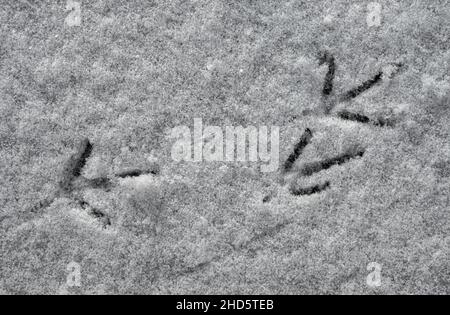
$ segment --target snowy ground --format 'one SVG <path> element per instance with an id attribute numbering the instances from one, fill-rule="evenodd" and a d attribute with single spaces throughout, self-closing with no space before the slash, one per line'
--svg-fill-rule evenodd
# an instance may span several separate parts
<path id="1" fill-rule="evenodd" d="M 0 228 L 0 293 L 152 294 L 448 294 L 450 286 L 449 245 L 450 125 L 450 6 L 448 1 L 408 1 L 376 0 L 382 9 L 379 21 L 368 1 L 172 0 L 83 1 L 80 11 L 66 11 L 66 1 L 0 0 Z M 307 127 L 315 136 L 294 165 L 298 170 L 313 162 L 330 159 L 354 148 L 364 148 L 364 155 L 306 177 L 284 176 L 280 173 L 260 173 L 258 164 L 232 163 L 175 163 L 170 155 L 171 141 L 167 136 L 172 127 L 193 124 L 194 118 L 202 118 L 206 125 L 279 126 L 281 131 L 281 161 L 286 160 Z M 114 183 L 109 189 L 82 186 L 69 194 L 56 194 L 64 177 L 64 166 L 83 138 L 89 138 L 94 148 L 81 174 L 88 179 L 107 177 Z M 322 53 L 334 56 L 336 67 L 333 91 L 326 98 L 322 93 L 328 65 L 318 63 Z M 383 80 L 355 98 L 340 101 L 339 96 L 375 76 L 383 69 Z M 384 127 L 337 118 L 344 109 L 378 121 L 387 116 L 393 123 Z M 286 182 L 305 188 L 329 181 L 330 187 L 316 194 L 295 196 Z M 113 175 L 130 168 L 151 169 L 151 173 L 135 178 L 119 179 Z M 81 286 L 73 286 L 66 277 L 80 266 Z M 387 75 L 393 64 L 403 64 L 397 74 Z M 372 274 L 379 272 L 381 282 L 369 285 Z M 335 105 L 328 115 L 324 113 L 324 104 Z"/>

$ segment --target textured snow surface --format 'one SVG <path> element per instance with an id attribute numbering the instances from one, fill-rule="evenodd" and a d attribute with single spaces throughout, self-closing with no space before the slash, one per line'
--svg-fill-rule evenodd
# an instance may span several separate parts
<path id="1" fill-rule="evenodd" d="M 368 27 L 368 1 L 172 0 L 82 1 L 80 26 L 67 25 L 66 1 L 0 1 L 0 293 L 143 294 L 449 294 L 450 283 L 449 249 L 450 241 L 449 198 L 450 176 L 450 6 L 448 1 L 376 1 L 383 7 L 380 26 Z M 172 127 L 193 124 L 194 118 L 202 118 L 206 125 L 280 126 L 280 159 L 283 164 L 307 127 L 315 135 L 293 167 L 300 170 L 311 163 L 333 158 L 360 147 L 365 154 L 307 177 L 260 172 L 258 163 L 175 163 L 171 158 L 169 133 Z M 86 179 L 105 178 L 111 180 L 111 188 L 96 188 L 86 182 L 78 183 L 71 194 L 56 193 L 64 166 L 83 138 L 88 138 L 94 147 L 81 173 Z M 324 99 L 322 92 L 328 66 L 318 64 L 324 51 L 335 57 L 336 67 L 333 92 L 328 99 L 334 107 L 328 116 L 323 113 Z M 390 117 L 395 124 L 383 127 L 340 119 L 335 114 L 345 109 L 375 119 Z M 339 96 L 373 78 L 382 69 L 383 80 L 354 99 L 339 102 Z M 286 181 L 305 188 L 330 182 L 324 192 L 293 196 Z M 81 287 L 67 286 L 68 265 L 74 261 L 81 267 Z M 381 287 L 368 286 L 369 263 L 381 265 Z M 134 169 L 156 170 L 143 176 L 119 178 L 113 174 Z M 29 210 L 47 198 L 50 203 L 38 211 Z M 404 66 L 396 73 L 397 62 Z"/>

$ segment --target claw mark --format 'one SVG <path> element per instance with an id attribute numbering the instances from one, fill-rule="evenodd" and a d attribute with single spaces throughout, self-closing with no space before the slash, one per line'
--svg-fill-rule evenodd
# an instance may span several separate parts
<path id="1" fill-rule="evenodd" d="M 380 127 L 393 127 L 395 126 L 395 122 L 391 120 L 383 118 L 378 118 L 377 120 L 373 120 L 366 116 L 361 114 L 349 112 L 345 110 L 338 113 L 338 117 L 342 119 L 356 122 L 360 123 L 369 124 L 369 123 Z"/>
<path id="2" fill-rule="evenodd" d="M 323 65 L 325 62 L 328 66 L 328 71 L 325 78 L 324 86 L 322 92 L 324 96 L 328 96 L 331 95 L 334 86 L 333 85 L 335 77 L 336 69 L 336 65 L 334 56 L 328 53 L 325 53 L 320 59 L 319 65 Z"/>
<path id="3" fill-rule="evenodd" d="M 75 179 L 74 179 L 72 183 L 71 184 L 71 190 L 74 191 L 79 191 L 85 189 L 102 189 L 108 191 L 109 191 L 114 184 L 110 179 L 105 177 L 101 177 L 93 179 L 88 179 L 83 177 L 79 177 Z"/>
<path id="4" fill-rule="evenodd" d="M 338 113 L 338 117 L 345 120 L 353 121 L 361 123 L 370 123 L 370 118 L 369 118 L 366 116 L 357 113 L 353 113 L 345 110 Z"/>
<path id="5" fill-rule="evenodd" d="M 124 171 L 116 174 L 116 177 L 122 178 L 131 177 L 138 177 L 144 174 L 144 172 L 136 169 L 137 170 L 134 170 Z"/>
<path id="6" fill-rule="evenodd" d="M 93 208 L 91 210 L 91 215 L 101 221 L 104 227 L 109 226 L 111 226 L 111 222 L 110 218 L 105 215 L 104 213 L 97 209 Z"/>
<path id="7" fill-rule="evenodd" d="M 330 168 L 336 165 L 341 165 L 349 161 L 358 157 L 362 157 L 366 151 L 361 150 L 354 152 L 348 152 L 339 156 L 329 159 L 322 161 L 312 163 L 308 164 L 300 171 L 301 175 L 306 176 L 310 176 L 314 174 Z"/>
<path id="8" fill-rule="evenodd" d="M 289 172 L 292 168 L 297 159 L 299 158 L 303 151 L 306 146 L 310 143 L 313 136 L 313 134 L 311 130 L 310 129 L 306 129 L 300 140 L 295 147 L 293 152 L 288 158 L 284 165 L 284 173 Z"/>
<path id="9" fill-rule="evenodd" d="M 80 144 L 76 153 L 69 158 L 64 167 L 63 171 L 62 178 L 59 183 L 59 187 L 64 191 L 68 191 L 70 190 L 73 179 L 80 176 L 82 170 L 85 165 L 87 160 L 92 153 L 93 147 L 89 140 L 87 139 L 82 140 Z"/>
<path id="10" fill-rule="evenodd" d="M 384 127 L 394 127 L 395 125 L 395 121 L 389 119 L 383 118 L 378 118 L 377 120 L 373 122 L 375 126 Z"/>
<path id="11" fill-rule="evenodd" d="M 92 153 L 93 147 L 89 140 L 86 138 L 81 141 L 78 148 L 76 153 L 71 156 L 68 161 L 64 165 L 62 173 L 61 178 L 58 183 L 58 189 L 50 196 L 45 199 L 40 201 L 35 205 L 31 207 L 30 212 L 37 213 L 47 208 L 62 194 L 70 195 L 73 189 L 73 184 L 76 178 L 81 177 L 81 172 L 86 163 L 87 160 Z M 100 184 L 94 181 L 93 184 Z"/>
<path id="12" fill-rule="evenodd" d="M 326 182 L 325 184 L 319 185 L 314 186 L 306 188 L 297 188 L 291 187 L 290 191 L 292 195 L 298 196 L 311 195 L 319 193 L 326 190 L 330 187 L 330 182 Z"/>
<path id="13" fill-rule="evenodd" d="M 112 186 L 112 183 L 110 179 L 109 178 L 101 177 L 102 178 L 97 178 L 88 180 L 88 185 L 90 188 L 97 189 L 103 189 L 108 191 Z"/>
<path id="14" fill-rule="evenodd" d="M 371 79 L 367 81 L 366 81 L 356 88 L 351 90 L 344 94 L 341 100 L 342 101 L 346 101 L 357 97 L 370 89 L 382 80 L 383 76 L 383 72 L 381 71 Z"/>
<path id="15" fill-rule="evenodd" d="M 116 174 L 116 177 L 122 178 L 133 177 L 138 177 L 144 175 L 152 174 L 154 175 L 158 175 L 158 170 L 154 169 L 144 170 L 136 169 L 132 169 L 134 170 L 128 170 L 120 172 Z"/>
<path id="16" fill-rule="evenodd" d="M 73 175 L 77 177 L 81 175 L 81 172 L 83 168 L 86 164 L 87 159 L 89 158 L 92 153 L 93 147 L 89 140 L 90 139 L 84 139 L 80 145 L 79 149 L 78 154 L 74 156 L 75 160 L 76 163 L 75 163 L 73 171 Z"/>
<path id="17" fill-rule="evenodd" d="M 52 196 L 40 201 L 35 205 L 33 205 L 29 211 L 33 213 L 37 213 L 44 209 L 48 208 L 55 200 L 58 197 L 56 196 Z"/>
<path id="18" fill-rule="evenodd" d="M 93 151 L 93 146 L 87 137 L 81 141 L 75 154 L 72 155 L 65 164 L 63 169 L 61 178 L 58 183 L 58 188 L 53 195 L 41 201 L 36 205 L 32 207 L 30 211 L 35 213 L 50 206 L 56 199 L 62 195 L 70 198 L 76 202 L 80 207 L 88 211 L 91 216 L 101 221 L 104 227 L 111 226 L 111 219 L 103 212 L 90 206 L 84 199 L 78 197 L 76 193 L 88 189 L 102 189 L 108 192 L 116 183 L 107 177 L 101 177 L 93 179 L 89 179 L 82 176 L 82 171 Z M 146 170 L 135 169 L 122 172 L 115 176 L 123 178 L 140 176 L 146 174 L 150 174 L 159 175 L 159 165 L 156 164 Z"/>
<path id="19" fill-rule="evenodd" d="M 270 195 L 266 195 L 263 199 L 263 203 L 267 203 L 271 201 L 272 200 L 272 196 Z"/>
<path id="20" fill-rule="evenodd" d="M 111 226 L 111 221 L 109 217 L 106 214 L 99 210 L 93 207 L 87 202 L 84 199 L 76 198 L 76 202 L 80 205 L 79 206 L 85 210 L 88 210 L 90 215 L 101 222 L 104 228 L 108 227 L 106 226 Z"/>
<path id="21" fill-rule="evenodd" d="M 301 176 L 310 176 L 314 174 L 330 168 L 336 165 L 340 165 L 348 162 L 352 159 L 361 157 L 365 154 L 365 150 L 354 150 L 326 160 L 306 164 L 299 172 Z M 319 58 L 319 65 L 328 64 L 328 70 L 322 92 L 325 103 L 325 114 L 329 115 L 336 102 L 336 99 L 330 97 L 333 93 L 336 70 L 336 61 L 333 55 L 326 52 Z M 391 78 L 398 73 L 403 64 L 396 63 L 378 73 L 372 78 L 363 83 L 359 86 L 347 92 L 338 100 L 339 102 L 346 101 L 357 97 L 372 88 L 386 77 Z M 360 123 L 369 124 L 381 127 L 394 127 L 395 121 L 384 118 L 372 119 L 362 114 L 354 113 L 344 110 L 337 114 L 339 118 Z M 304 149 L 310 142 L 313 136 L 310 130 L 306 129 L 305 133 L 284 165 L 283 174 L 291 171 L 296 161 L 302 153 Z M 290 187 L 290 192 L 295 196 L 310 195 L 322 192 L 330 187 L 330 181 L 324 184 L 303 188 Z M 263 202 L 271 201 L 268 197 L 264 197 Z"/>
<path id="22" fill-rule="evenodd" d="M 79 198 L 75 198 L 75 200 L 81 208 L 86 209 L 88 209 L 90 207 L 88 203 L 84 200 Z"/>

